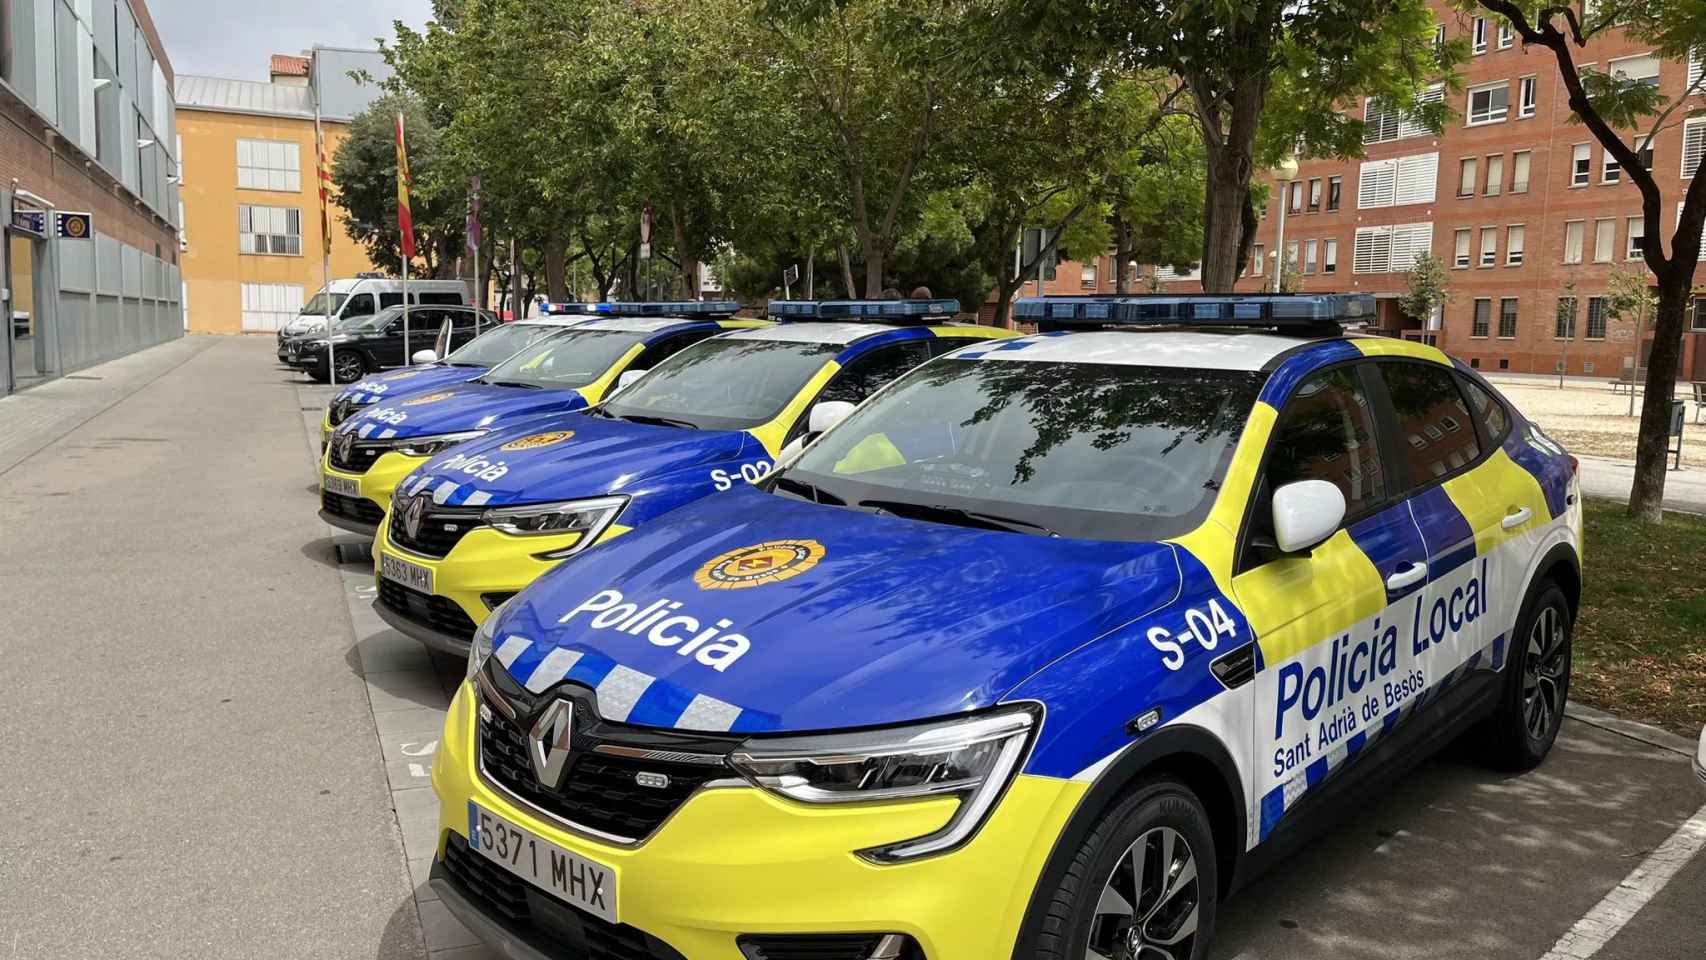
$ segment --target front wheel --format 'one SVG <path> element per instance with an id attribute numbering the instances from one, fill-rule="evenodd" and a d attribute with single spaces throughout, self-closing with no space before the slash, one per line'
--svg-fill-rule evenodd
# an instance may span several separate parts
<path id="1" fill-rule="evenodd" d="M 361 378 L 365 372 L 365 364 L 360 354 L 353 352 L 339 353 L 335 356 L 336 382 L 345 383 L 353 382 Z"/>
<path id="2" fill-rule="evenodd" d="M 1213 929 L 1218 898 L 1216 850 L 1208 816 L 1199 799 L 1183 784 L 1167 778 L 1143 782 L 1104 815 L 1079 849 L 1053 894 L 1034 948 L 1024 955 L 1061 960 L 1200 960 L 1206 955 Z"/>
<path id="3" fill-rule="evenodd" d="M 1548 581 L 1520 620 L 1510 645 L 1507 682 L 1499 707 L 1489 722 L 1486 739 L 1489 761 L 1499 768 L 1514 770 L 1532 769 L 1545 759 L 1556 739 L 1562 723 L 1570 682 L 1573 623 L 1569 604 L 1560 586 Z"/>

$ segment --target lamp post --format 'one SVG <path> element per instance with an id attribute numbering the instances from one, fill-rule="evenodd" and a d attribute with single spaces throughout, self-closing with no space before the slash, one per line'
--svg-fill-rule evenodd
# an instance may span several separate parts
<path id="1" fill-rule="evenodd" d="M 1277 225 L 1275 249 L 1275 267 L 1271 291 L 1276 294 L 1283 292 L 1283 273 L 1285 262 L 1285 224 L 1289 201 L 1290 186 L 1296 179 L 1299 167 L 1296 155 L 1290 155 L 1273 170 L 1276 180 L 1279 184 L 1280 206 Z"/>

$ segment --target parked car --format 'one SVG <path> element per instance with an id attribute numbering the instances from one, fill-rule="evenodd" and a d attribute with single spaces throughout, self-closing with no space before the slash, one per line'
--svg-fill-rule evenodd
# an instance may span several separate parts
<path id="1" fill-rule="evenodd" d="M 337 383 L 355 382 L 371 372 L 409 365 L 422 351 L 436 358 L 439 336 L 448 321 L 450 328 L 449 353 L 502 322 L 494 314 L 469 307 L 443 306 L 409 308 L 406 323 L 403 307 L 389 307 L 372 316 L 340 321 L 331 337 L 311 336 L 286 341 L 287 363 L 304 371 L 316 382 L 329 382 L 331 375 L 328 364 L 335 356 Z"/>
<path id="2" fill-rule="evenodd" d="M 1372 317 L 1372 296 L 1020 300 L 1014 316 L 1040 323 L 1039 335 L 963 348 L 906 374 L 761 481 L 700 499 L 555 567 L 493 613 L 479 629 L 433 763 L 441 827 L 430 880 L 447 910 L 512 956 L 561 955 L 600 942 L 646 957 L 1203 958 L 1226 896 L 1322 826 L 1337 823 L 1362 788 L 1402 783 L 1406 768 L 1463 733 L 1499 767 L 1529 769 L 1547 757 L 1563 717 L 1581 586 L 1582 512 L 1576 462 L 1465 365 L 1422 343 L 1344 334 L 1333 321 Z"/>
<path id="3" fill-rule="evenodd" d="M 401 280 L 365 275 L 350 279 L 334 280 L 305 303 L 296 317 L 277 330 L 278 360 L 285 361 L 286 343 L 290 339 L 337 328 L 338 322 L 371 316 L 386 308 L 403 305 L 403 284 Z M 410 280 L 407 285 L 411 306 L 469 305 L 470 301 L 467 283 L 459 280 Z"/>

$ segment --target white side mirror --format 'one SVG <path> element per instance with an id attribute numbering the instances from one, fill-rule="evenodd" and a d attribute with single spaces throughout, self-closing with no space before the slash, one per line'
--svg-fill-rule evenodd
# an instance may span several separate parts
<path id="1" fill-rule="evenodd" d="M 1345 516 L 1347 505 L 1343 494 L 1335 484 L 1321 480 L 1303 480 L 1285 485 L 1274 492 L 1272 499 L 1272 516 L 1277 547 L 1284 553 L 1294 553 L 1306 550 L 1320 543 L 1337 531 Z"/>
<path id="2" fill-rule="evenodd" d="M 415 352 L 411 358 L 411 362 L 415 364 L 428 364 L 436 362 L 439 358 L 437 352 L 433 349 L 423 349 Z"/>
<path id="3" fill-rule="evenodd" d="M 645 375 L 649 370 L 642 370 L 630 369 L 622 372 L 618 377 L 617 386 L 618 390 L 624 389 Z"/>
<path id="4" fill-rule="evenodd" d="M 815 404 L 810 413 L 807 432 L 812 435 L 820 434 L 830 429 L 843 420 L 856 409 L 856 404 L 844 401 L 826 401 Z"/>

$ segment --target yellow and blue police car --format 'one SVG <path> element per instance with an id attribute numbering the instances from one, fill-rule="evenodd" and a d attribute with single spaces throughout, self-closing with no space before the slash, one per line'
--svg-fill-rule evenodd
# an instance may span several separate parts
<path id="1" fill-rule="evenodd" d="M 432 770 L 442 816 L 431 881 L 449 910 L 510 957 L 556 956 L 595 943 L 635 958 L 1203 958 L 1223 899 L 1362 784 L 1388 781 L 1443 742 L 1473 728 L 1492 761 L 1516 769 L 1540 764 L 1556 738 L 1569 686 L 1572 626 L 1581 594 L 1582 525 L 1576 462 L 1471 370 L 1428 345 L 1341 333 L 1336 321 L 1372 315 L 1368 296 L 1025 300 L 1017 312 L 1044 325 L 1037 336 L 962 348 L 903 377 L 761 482 L 701 499 L 548 572 L 481 625 Z"/>
<path id="2" fill-rule="evenodd" d="M 335 526 L 371 537 L 376 531 L 398 481 L 437 453 L 509 424 L 534 417 L 582 409 L 603 399 L 625 375 L 637 374 L 688 346 L 715 334 L 770 325 L 762 320 L 732 319 L 739 306 L 733 301 L 560 304 L 553 312 L 586 314 L 587 318 L 532 343 L 475 378 L 371 405 L 338 425 L 329 441 L 321 464 L 322 519 Z"/>
<path id="3" fill-rule="evenodd" d="M 616 395 L 587 412 L 497 430 L 421 465 L 402 482 L 376 542 L 377 612 L 392 626 L 434 648 L 465 655 L 476 628 L 494 608 L 566 558 L 701 497 L 763 478 L 786 446 L 800 444 L 894 379 L 930 359 L 973 342 L 1014 336 L 1011 330 L 949 322 L 959 303 L 945 300 L 771 302 L 768 313 L 780 326 L 726 333 L 686 348 Z"/>

